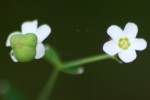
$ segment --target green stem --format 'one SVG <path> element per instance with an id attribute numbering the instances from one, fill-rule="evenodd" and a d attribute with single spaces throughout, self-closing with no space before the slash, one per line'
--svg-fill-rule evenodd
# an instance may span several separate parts
<path id="1" fill-rule="evenodd" d="M 53 89 L 57 78 L 61 67 L 61 69 L 66 68 L 68 68 L 77 66 L 90 63 L 98 61 L 100 61 L 108 59 L 113 59 L 120 63 L 121 63 L 114 55 L 113 57 L 105 54 L 93 56 L 94 57 L 89 57 L 73 61 L 66 63 L 62 65 L 61 61 L 60 61 L 56 55 L 53 55 L 52 58 L 50 54 L 47 54 L 50 52 L 47 52 L 47 53 L 46 57 L 45 57 L 47 61 L 51 63 L 55 66 L 53 71 L 49 78 L 38 99 L 36 100 L 49 100 L 47 99 L 51 96 L 52 92 Z"/>
<path id="2" fill-rule="evenodd" d="M 48 99 L 51 95 L 56 81 L 59 74 L 59 70 L 55 68 L 49 78 L 44 88 L 43 89 L 43 90 L 40 95 L 38 99 L 36 100 L 48 100 Z"/>
<path id="3" fill-rule="evenodd" d="M 123 63 L 114 56 L 113 57 L 106 54 L 100 54 L 102 55 L 97 55 L 92 57 L 84 58 L 74 61 L 69 62 L 64 64 L 64 68 L 67 68 L 81 65 L 90 63 L 103 60 L 109 59 L 113 59 L 120 63 Z"/>

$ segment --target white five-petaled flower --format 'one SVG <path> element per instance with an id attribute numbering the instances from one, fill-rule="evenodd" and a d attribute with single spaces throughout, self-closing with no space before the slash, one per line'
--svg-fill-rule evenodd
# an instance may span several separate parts
<path id="1" fill-rule="evenodd" d="M 104 52 L 111 56 L 113 56 L 117 54 L 118 54 L 119 57 L 123 62 L 128 63 L 129 63 L 135 60 L 137 57 L 136 51 L 141 51 L 145 49 L 146 49 L 147 45 L 147 44 L 146 40 L 145 40 L 141 38 L 136 38 L 138 32 L 138 28 L 136 24 L 132 23 L 127 23 L 123 31 L 119 26 L 114 25 L 110 26 L 107 30 L 107 34 L 113 39 L 109 41 L 104 44 L 103 47 Z"/>
<path id="2" fill-rule="evenodd" d="M 37 39 L 36 45 L 35 49 L 36 53 L 34 58 L 37 59 L 38 59 L 42 58 L 45 54 L 45 47 L 43 43 L 42 42 L 49 36 L 51 32 L 51 27 L 50 29 L 49 25 L 45 24 L 38 27 L 38 21 L 36 20 L 32 21 L 28 21 L 23 23 L 21 27 L 21 32 L 14 32 L 9 35 L 6 42 L 6 46 L 8 47 L 12 47 L 11 42 L 11 38 L 16 35 L 25 35 L 31 33 L 35 35 Z M 11 59 L 15 62 L 19 62 L 14 53 L 14 52 L 13 48 L 10 53 Z M 28 52 L 27 50 L 26 52 Z"/>

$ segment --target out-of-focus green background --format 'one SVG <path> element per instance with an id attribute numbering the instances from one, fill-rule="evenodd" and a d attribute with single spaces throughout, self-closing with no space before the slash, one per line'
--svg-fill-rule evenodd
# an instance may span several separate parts
<path id="1" fill-rule="evenodd" d="M 106 29 L 112 24 L 116 24 L 122 27 L 122 29 L 127 22 L 134 22 L 138 25 L 139 29 L 139 37 L 144 37 L 149 43 L 150 35 L 150 2 L 147 0 L 1 0 L 0 3 L 0 79 L 8 79 L 11 84 L 28 97 L 28 100 L 35 100 L 35 99 L 44 85 L 48 77 L 51 72 L 52 66 L 43 60 L 35 61 L 28 63 L 24 64 L 20 63 L 14 63 L 10 60 L 9 53 L 10 49 L 5 47 L 5 42 L 8 34 L 16 30 L 20 30 L 21 23 L 27 20 L 31 20 L 38 19 L 40 24 L 48 23 L 52 28 L 52 35 L 44 42 L 50 44 L 55 47 L 64 61 L 68 61 L 79 58 L 98 54 L 103 53 L 102 48 L 103 43 L 109 39 L 106 33 Z M 149 56 L 150 52 L 149 48 L 143 52 L 138 53 L 138 57 L 136 61 L 130 64 L 119 64 L 116 62 L 111 60 L 85 65 L 86 70 L 84 74 L 79 76 L 68 75 L 63 73 L 61 73 L 52 96 L 52 100 L 108 100 L 112 99 L 119 100 L 150 100 L 150 77 Z"/>

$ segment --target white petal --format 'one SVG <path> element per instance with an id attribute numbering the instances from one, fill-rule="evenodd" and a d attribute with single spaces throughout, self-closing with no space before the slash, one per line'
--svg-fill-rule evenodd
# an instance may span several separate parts
<path id="1" fill-rule="evenodd" d="M 113 56 L 119 52 L 120 52 L 120 50 L 117 45 L 113 40 L 106 42 L 103 46 L 103 51 L 108 54 L 108 55 Z"/>
<path id="2" fill-rule="evenodd" d="M 13 61 L 13 62 L 17 63 L 18 61 L 15 56 L 13 50 L 12 51 L 11 49 L 10 56 Z"/>
<path id="3" fill-rule="evenodd" d="M 35 33 L 37 29 L 37 24 L 38 24 L 37 20 L 33 20 L 35 21 L 31 21 L 25 22 L 23 23 L 21 29 L 22 27 L 22 32 L 23 34 L 30 33 Z"/>
<path id="4" fill-rule="evenodd" d="M 47 25 L 46 24 L 41 26 L 37 29 L 36 34 L 38 38 L 38 42 L 42 42 L 43 41 L 49 36 L 51 32 L 51 28 Z"/>
<path id="5" fill-rule="evenodd" d="M 35 59 L 39 59 L 43 57 L 45 54 L 45 46 L 41 43 L 39 43 L 36 48 L 36 55 Z"/>
<path id="6" fill-rule="evenodd" d="M 146 40 L 142 39 L 135 39 L 132 45 L 135 50 L 137 50 L 141 51 L 145 49 L 146 49 L 147 45 L 147 44 Z"/>
<path id="7" fill-rule="evenodd" d="M 123 35 L 123 31 L 122 30 L 119 26 L 113 25 L 111 26 L 107 29 L 108 36 L 109 35 L 113 40 L 117 40 Z"/>
<path id="8" fill-rule="evenodd" d="M 6 41 L 6 47 L 10 47 L 11 45 L 10 40 L 13 35 L 22 34 L 19 32 L 14 32 L 12 33 L 8 36 L 8 37 Z"/>
<path id="9" fill-rule="evenodd" d="M 130 38 L 135 38 L 136 37 L 138 32 L 138 28 L 136 24 L 134 23 L 127 23 L 124 29 L 124 33 Z"/>
<path id="10" fill-rule="evenodd" d="M 123 62 L 128 63 L 133 62 L 137 57 L 135 50 L 126 50 L 128 51 L 123 51 L 119 53 L 119 57 Z"/>

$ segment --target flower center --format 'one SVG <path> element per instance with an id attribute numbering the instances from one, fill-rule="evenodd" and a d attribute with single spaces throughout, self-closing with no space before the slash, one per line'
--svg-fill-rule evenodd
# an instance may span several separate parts
<path id="1" fill-rule="evenodd" d="M 130 46 L 131 45 L 129 39 L 125 37 L 123 39 L 122 37 L 119 41 L 119 44 L 118 44 L 120 48 L 125 49 L 123 50 L 127 50 Z"/>

